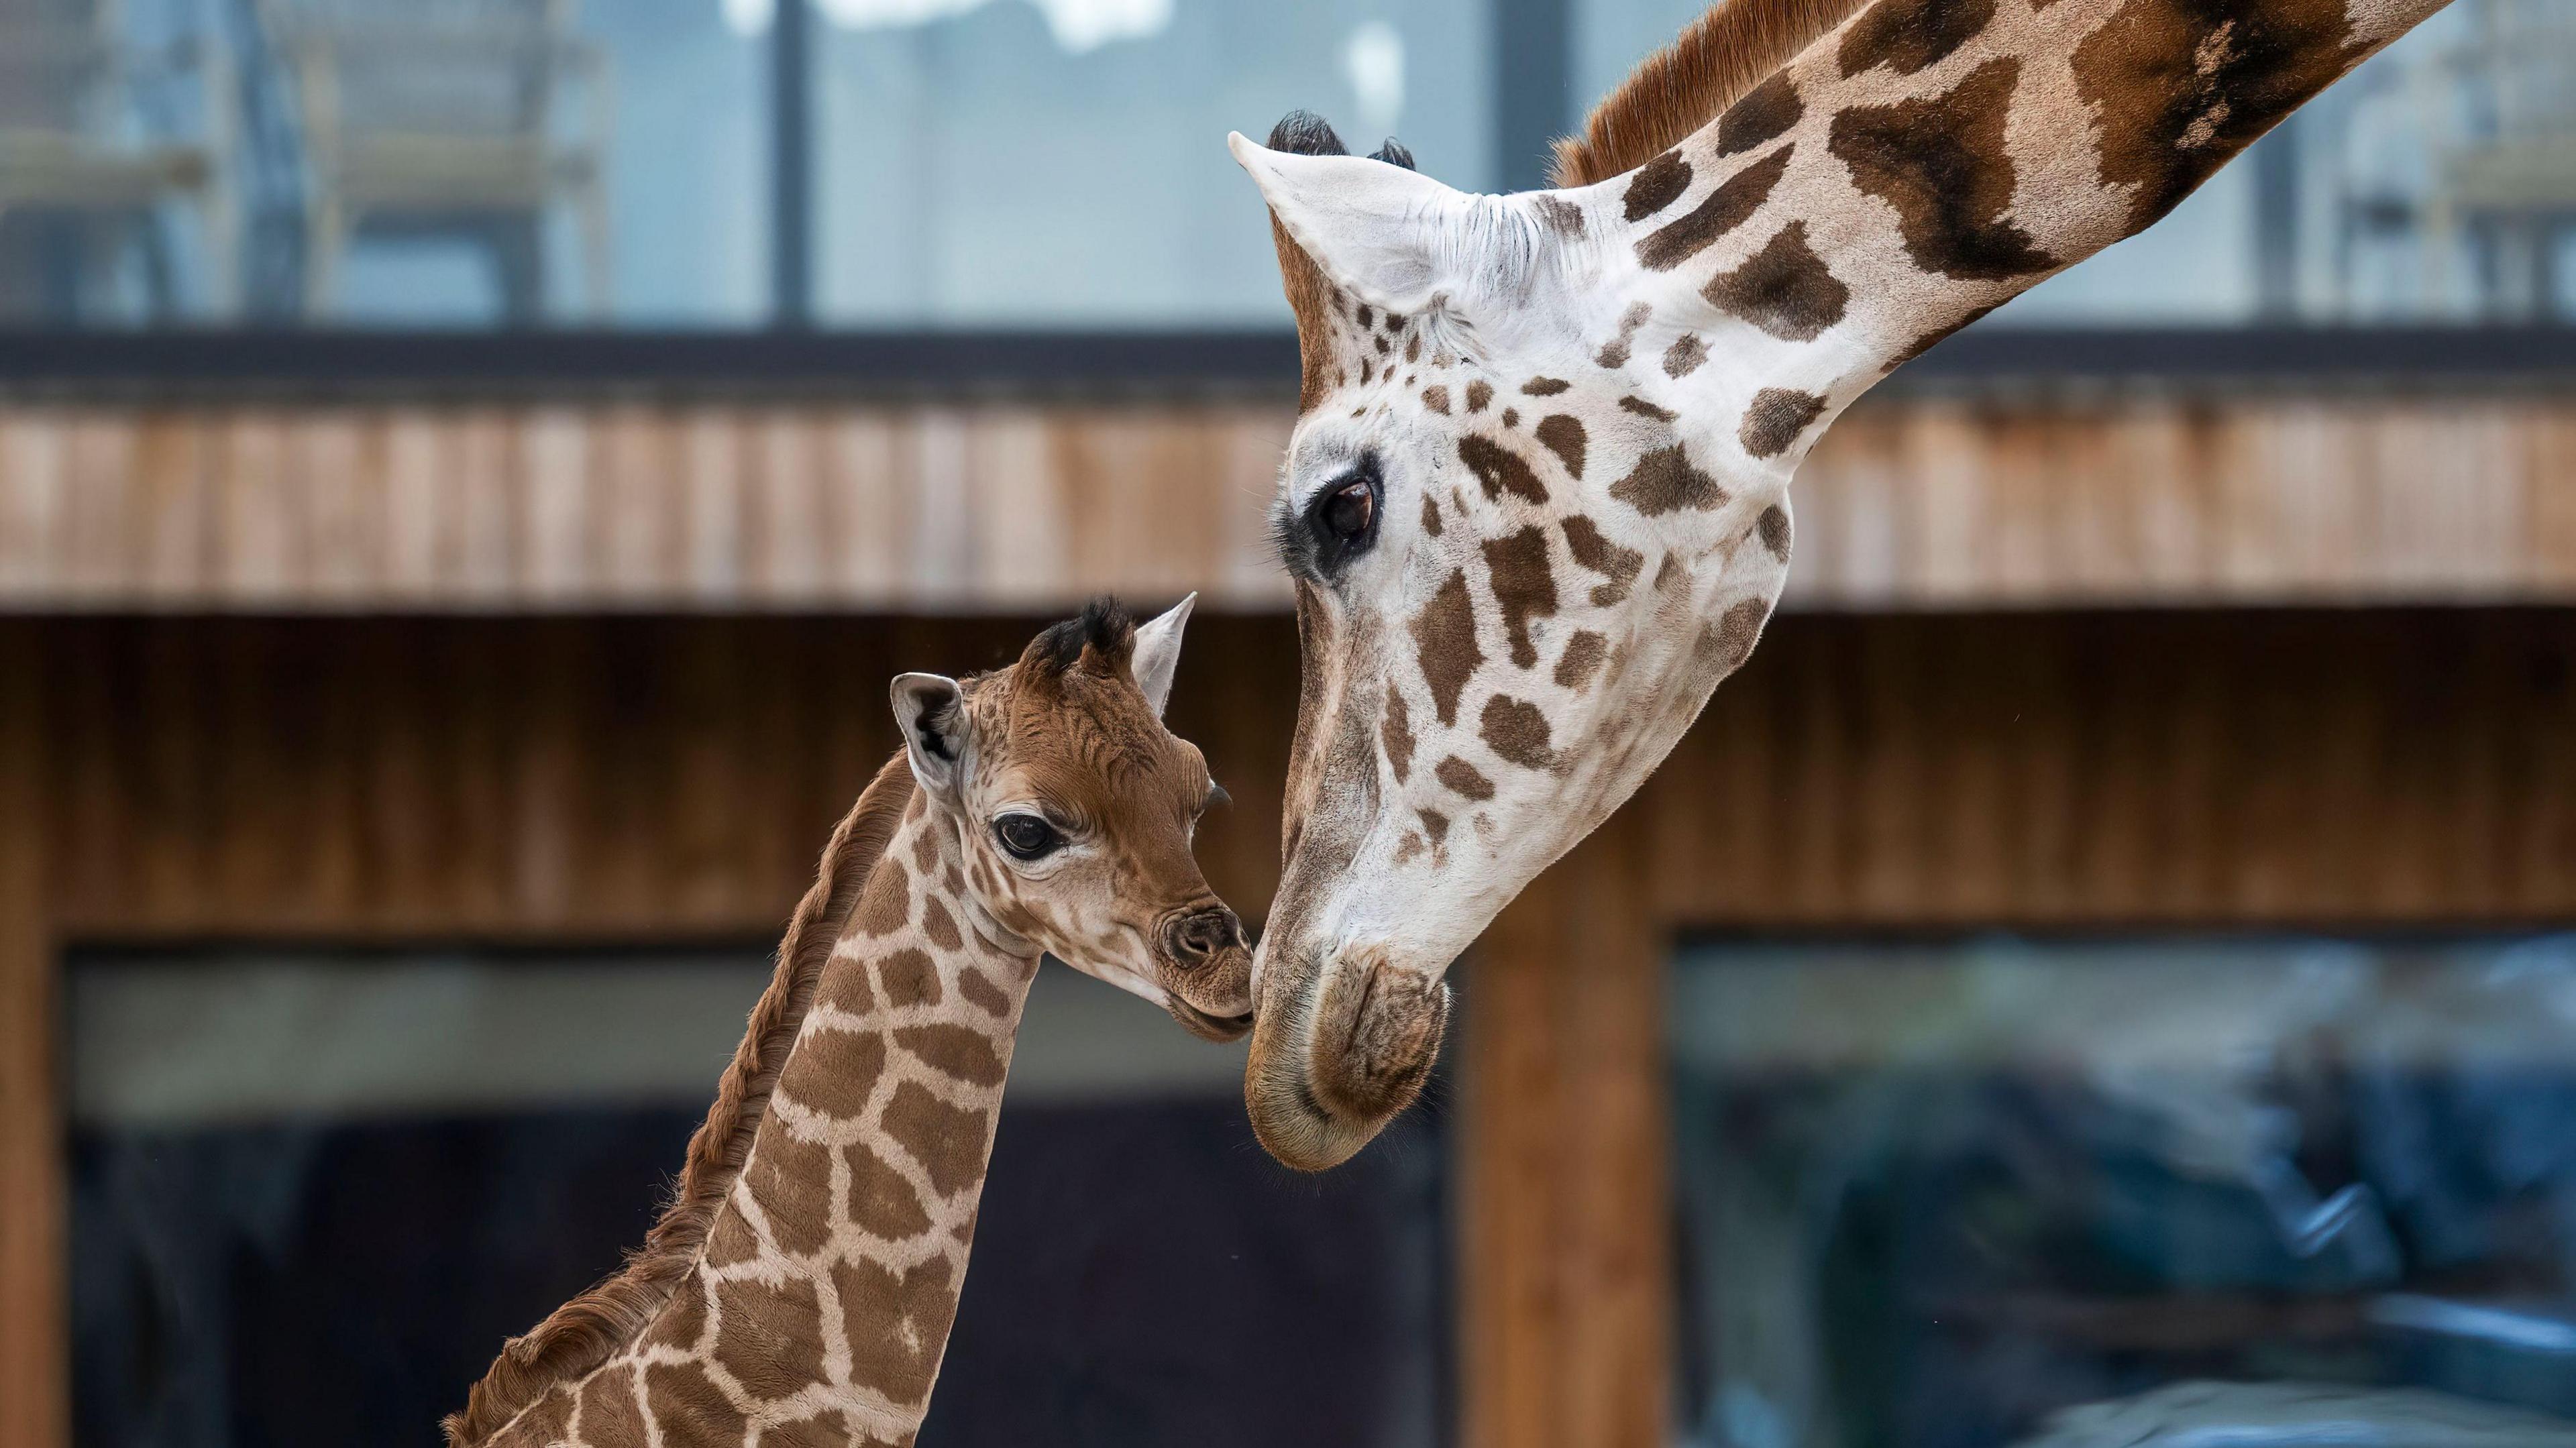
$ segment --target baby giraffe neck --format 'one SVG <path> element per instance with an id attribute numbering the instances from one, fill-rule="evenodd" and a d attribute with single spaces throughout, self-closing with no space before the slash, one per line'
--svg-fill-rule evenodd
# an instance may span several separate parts
<path id="1" fill-rule="evenodd" d="M 1006 934 L 967 898 L 957 824 L 918 795 L 866 886 L 825 970 L 740 1176 L 713 1224 L 700 1262 L 638 1342 L 585 1384 L 564 1440 L 588 1448 L 813 1445 L 910 1446 L 924 1414 L 959 1299 L 1009 1058 L 1039 952 Z"/>

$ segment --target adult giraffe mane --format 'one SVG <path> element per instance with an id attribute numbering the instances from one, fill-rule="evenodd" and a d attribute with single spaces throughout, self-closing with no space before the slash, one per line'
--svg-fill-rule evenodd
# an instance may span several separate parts
<path id="1" fill-rule="evenodd" d="M 689 1270 L 748 1155 L 785 1061 L 814 999 L 819 978 L 877 861 L 895 833 L 915 785 L 904 753 L 898 752 L 877 774 L 831 837 L 815 881 L 798 905 L 777 951 L 774 976 L 754 1009 L 706 1119 L 692 1136 L 679 1183 L 645 1241 L 617 1271 L 559 1308 L 526 1335 L 509 1341 L 470 1394 L 467 1407 L 442 1423 L 452 1448 L 470 1448 L 486 1441 L 553 1388 L 585 1377 L 634 1340 L 651 1322 Z"/>
<path id="2" fill-rule="evenodd" d="M 1594 108 L 1581 134 L 1557 141 L 1551 180 L 1559 189 L 1586 186 L 1628 173 L 1687 139 L 1747 92 L 1783 68 L 1810 45 L 1866 5 L 1870 0 L 1720 0 L 1669 47 L 1644 60 L 1621 86 Z"/>

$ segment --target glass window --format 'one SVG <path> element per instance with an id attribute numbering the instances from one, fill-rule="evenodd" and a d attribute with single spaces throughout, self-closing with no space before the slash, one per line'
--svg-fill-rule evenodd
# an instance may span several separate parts
<path id="1" fill-rule="evenodd" d="M 1258 198 L 1222 150 L 1228 129 L 1257 133 L 1296 106 L 1325 112 L 1356 145 L 1399 134 L 1433 175 L 1470 190 L 1504 185 L 1500 147 L 1565 125 L 1702 12 L 1704 0 L 808 0 L 802 25 L 779 25 L 773 0 L 0 0 L 0 325 L 121 327 L 242 321 L 360 327 L 754 327 L 778 317 L 781 229 L 812 283 L 800 322 L 843 329 L 998 328 L 1218 329 L 1287 326 Z M 2561 0 L 2460 0 L 2301 113 L 2153 230 L 2039 287 L 2001 313 L 2001 324 L 2202 325 L 2557 319 L 2576 303 L 2576 11 Z M 1502 88 L 1497 26 L 1563 25 L 1569 86 Z"/>
<path id="2" fill-rule="evenodd" d="M 68 973 L 76 1435 L 84 1443 L 428 1444 L 500 1346 L 597 1278 L 643 1238 L 770 969 L 751 952 L 736 956 L 80 957 Z M 1018 1044 L 968 1282 L 926 1439 L 961 1448 L 1087 1443 L 1428 1448 L 1444 1439 L 1443 1161 L 1436 1124 L 1414 1115 L 1385 1149 L 1324 1180 L 1293 1177 L 1261 1154 L 1241 1113 L 1243 1049 L 1206 1046 L 1133 997 L 1050 964 L 1034 988 Z"/>
<path id="3" fill-rule="evenodd" d="M 1738 1448 L 1839 1445 L 2534 1444 L 2576 1440 L 2576 937 L 2506 942 L 2401 943 L 2300 940 L 1721 946 L 1684 953 L 1672 1007 L 1687 1441 Z"/>
<path id="4" fill-rule="evenodd" d="M 991 0 L 818 0 L 822 308 L 831 324 L 867 327 L 1071 325 L 1168 328 L 1288 325 L 1265 209 L 1223 145 L 1229 130 L 1262 138 L 1280 117 L 1299 107 L 1326 114 L 1356 150 L 1398 135 L 1430 174 L 1471 190 L 1495 186 L 1487 0 Z"/>
<path id="5" fill-rule="evenodd" d="M 765 314 L 767 101 L 763 47 L 729 27 L 711 0 L 129 0 L 8 0 L 0 5 L 0 272 L 0 321 L 121 326 L 240 319 L 356 325 L 731 324 Z"/>

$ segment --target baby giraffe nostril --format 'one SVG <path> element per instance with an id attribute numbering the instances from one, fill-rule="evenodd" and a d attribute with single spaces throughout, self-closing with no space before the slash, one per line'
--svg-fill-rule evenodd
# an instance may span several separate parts
<path id="1" fill-rule="evenodd" d="M 1220 907 L 1191 912 L 1174 918 L 1166 927 L 1166 947 L 1176 963 L 1192 967 L 1203 965 L 1239 942 L 1239 930 L 1232 911 Z"/>

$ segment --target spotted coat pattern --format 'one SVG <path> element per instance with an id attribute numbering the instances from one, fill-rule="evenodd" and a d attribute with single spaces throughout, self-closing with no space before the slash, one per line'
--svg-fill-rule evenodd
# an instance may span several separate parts
<path id="1" fill-rule="evenodd" d="M 1387 493 L 1374 547 L 1338 572 L 1297 577 L 1305 658 L 1283 880 L 1261 948 L 1251 1104 L 1265 1143 L 1295 1165 L 1328 1165 L 1366 1141 L 1385 1113 L 1335 1111 L 1334 1079 L 1362 1074 L 1316 1026 L 1343 962 L 1434 980 L 1511 896 L 1639 787 L 1726 675 L 1748 659 L 1785 580 L 1793 539 L 1789 478 L 1832 418 L 1903 360 L 2061 268 L 2155 221 L 2243 145 L 2445 0 L 1876 0 L 1639 169 L 1589 187 L 1473 198 L 1348 157 L 1310 117 L 1236 153 L 1263 188 L 1277 226 L 1310 376 L 1324 376 L 1293 436 L 1277 509 L 1283 531 L 1364 460 Z M 1516 428 L 1495 400 L 1520 399 L 1534 425 Z"/>

